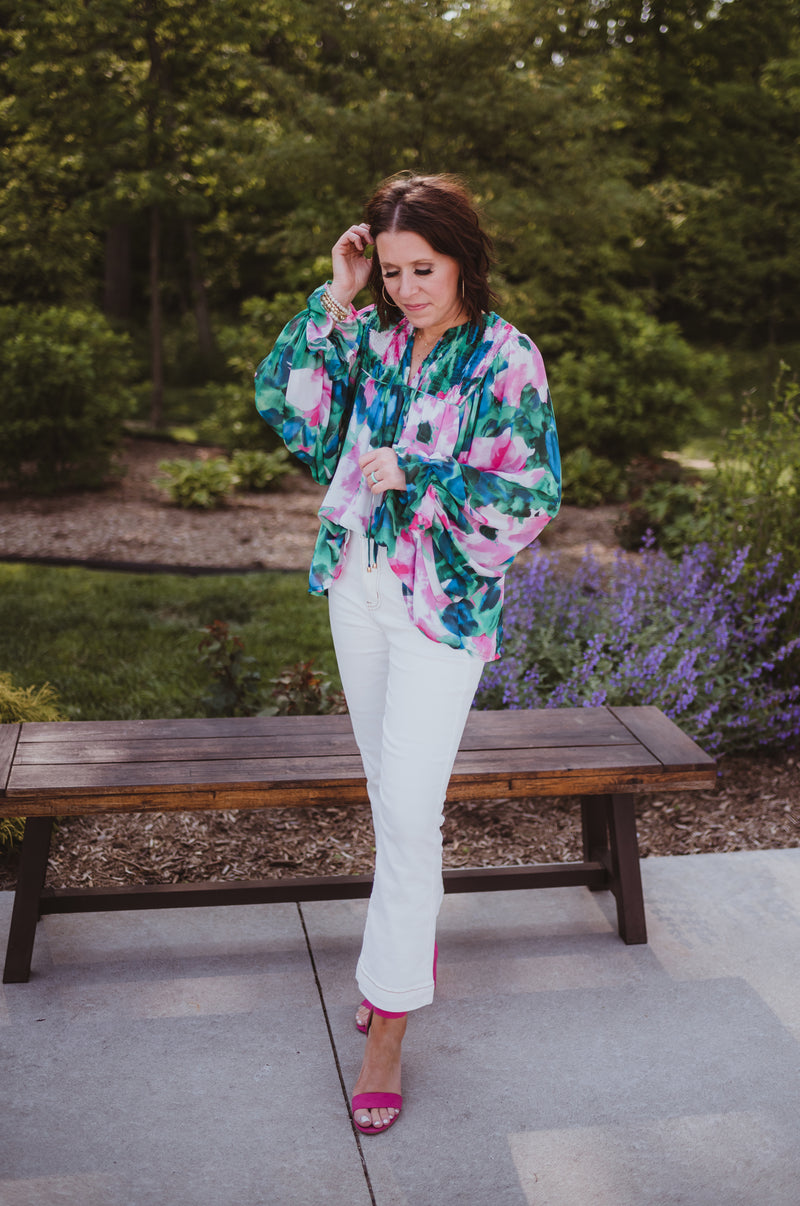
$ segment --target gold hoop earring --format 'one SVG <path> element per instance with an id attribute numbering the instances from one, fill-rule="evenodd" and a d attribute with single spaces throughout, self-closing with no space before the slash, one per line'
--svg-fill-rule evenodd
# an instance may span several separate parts
<path id="1" fill-rule="evenodd" d="M 396 304 L 389 298 L 386 292 L 385 285 L 383 283 L 382 289 L 382 293 L 385 304 L 390 308 L 396 308 Z"/>
<path id="2" fill-rule="evenodd" d="M 463 276 L 462 274 L 461 281 L 461 287 L 462 301 L 465 300 L 465 285 Z"/>

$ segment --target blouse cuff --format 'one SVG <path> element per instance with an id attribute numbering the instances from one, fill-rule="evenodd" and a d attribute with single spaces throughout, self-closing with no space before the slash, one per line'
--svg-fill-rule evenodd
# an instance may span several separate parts
<path id="1" fill-rule="evenodd" d="M 332 315 L 322 304 L 322 296 L 331 286 L 331 280 L 314 290 L 308 298 L 308 309 L 318 327 L 324 326 L 326 322 L 331 328 L 355 320 L 357 312 L 352 302 L 347 306 L 347 317 L 337 322 Z"/>
<path id="2" fill-rule="evenodd" d="M 404 472 L 406 480 L 406 497 L 412 510 L 418 506 L 431 486 L 437 487 L 440 493 L 444 492 L 445 500 L 448 495 L 456 507 L 463 508 L 466 504 L 466 490 L 460 467 L 451 459 L 443 461 L 432 461 L 408 451 L 395 448 L 399 468 Z"/>
<path id="3" fill-rule="evenodd" d="M 401 500 L 413 510 L 424 496 L 427 485 L 423 469 L 424 463 L 420 458 L 401 450 L 394 448 L 397 458 L 398 468 L 404 473 L 406 481 L 406 490 L 399 493 Z"/>
<path id="4" fill-rule="evenodd" d="M 322 285 L 312 292 L 307 301 L 305 329 L 305 337 L 306 345 L 311 353 L 324 355 L 330 371 L 336 372 L 328 358 L 331 353 L 343 364 L 349 361 L 357 345 L 358 337 L 358 326 L 357 313 L 352 305 L 347 319 L 337 322 L 322 304 L 321 298 L 327 285 Z"/>

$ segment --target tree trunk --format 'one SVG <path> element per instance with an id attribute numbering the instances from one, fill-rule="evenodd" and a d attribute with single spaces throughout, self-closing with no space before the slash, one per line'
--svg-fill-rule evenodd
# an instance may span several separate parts
<path id="1" fill-rule="evenodd" d="M 104 307 L 104 311 L 108 318 L 129 321 L 131 314 L 131 235 L 129 223 L 123 221 L 114 224 L 107 229 L 105 244 Z"/>
<path id="2" fill-rule="evenodd" d="M 151 426 L 159 430 L 163 425 L 163 326 L 161 300 L 161 214 L 157 200 L 150 203 L 149 266 L 151 379 Z M 150 89 L 147 104 L 147 167 L 154 177 L 159 177 L 162 157 L 158 134 L 160 105 L 164 94 L 165 86 L 162 70 L 162 56 L 157 34 L 158 9 L 156 0 L 146 0 L 144 9 L 147 20 L 145 34 L 150 60 L 148 79 Z"/>
<path id="3" fill-rule="evenodd" d="M 163 425 L 163 336 L 160 285 L 161 241 L 161 216 L 158 206 L 154 204 L 150 210 L 149 275 L 150 283 L 150 335 L 152 388 L 151 393 L 151 426 L 158 429 Z"/>
<path id="4" fill-rule="evenodd" d="M 207 293 L 203 279 L 201 262 L 195 241 L 193 228 L 191 223 L 187 218 L 184 222 L 184 234 L 190 277 L 190 284 L 196 322 L 199 350 L 202 359 L 208 366 L 215 360 L 217 348 L 212 327 Z"/>

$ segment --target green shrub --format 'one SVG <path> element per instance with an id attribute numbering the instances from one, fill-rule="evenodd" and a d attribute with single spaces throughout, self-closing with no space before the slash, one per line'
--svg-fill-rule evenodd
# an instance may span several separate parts
<path id="1" fill-rule="evenodd" d="M 593 507 L 601 504 L 621 501 L 624 497 L 626 489 L 624 474 L 621 468 L 608 459 L 594 454 L 584 445 L 566 453 L 562 462 L 564 503 L 580 507 Z"/>
<path id="2" fill-rule="evenodd" d="M 298 715 L 315 715 L 347 711 L 343 692 L 333 685 L 327 675 L 310 661 L 301 661 L 284 668 L 279 676 L 272 680 L 267 703 L 260 672 L 255 668 L 256 658 L 246 655 L 243 639 L 232 632 L 226 622 L 217 620 L 206 626 L 198 648 L 200 662 L 212 675 L 212 689 L 200 700 L 207 714 L 213 716 Z"/>
<path id="3" fill-rule="evenodd" d="M 212 509 L 221 505 L 238 484 L 239 480 L 229 461 L 221 456 L 207 459 L 178 459 L 159 462 L 160 475 L 154 482 L 167 492 L 172 502 L 183 508 Z"/>
<path id="4" fill-rule="evenodd" d="M 121 439 L 123 421 L 133 413 L 135 403 L 129 387 L 132 374 L 131 348 L 126 336 L 115 334 L 104 318 L 96 311 L 58 307 L 42 310 L 21 306 L 0 308 L 0 478 L 44 493 L 66 487 L 93 487 L 101 484 L 108 474 Z"/>
<path id="5" fill-rule="evenodd" d="M 8 818 L 0 818 L 0 852 L 10 852 L 19 847 L 24 836 L 25 818 L 10 817 Z"/>
<path id="6" fill-rule="evenodd" d="M 243 491 L 263 491 L 276 487 L 284 476 L 291 471 L 292 467 L 289 455 L 285 448 L 279 448 L 270 453 L 262 450 L 236 450 L 231 457 L 231 466 L 239 482 L 238 488 Z"/>
<path id="7" fill-rule="evenodd" d="M 784 364 L 765 407 L 760 409 L 751 401 L 743 414 L 740 425 L 729 433 L 715 473 L 702 500 L 700 512 L 721 548 L 728 550 L 745 545 L 749 546 L 753 563 L 760 567 L 772 556 L 780 553 L 782 571 L 787 578 L 800 567 L 800 391 L 797 381 L 789 379 L 789 368 Z"/>
<path id="8" fill-rule="evenodd" d="M 252 491 L 267 490 L 275 486 L 292 468 L 291 458 L 282 446 L 270 453 L 259 450 L 237 450 L 230 459 L 220 457 L 189 459 L 183 458 L 159 462 L 160 476 L 155 479 L 155 484 L 166 491 L 173 503 L 184 508 L 212 509 L 221 505 L 234 490 Z"/>
<path id="9" fill-rule="evenodd" d="M 244 644 L 241 638 L 231 632 L 228 623 L 217 620 L 204 627 L 204 635 L 198 646 L 198 652 L 201 663 L 211 672 L 212 684 L 210 692 L 202 697 L 201 702 L 210 716 L 251 716 L 259 713 L 261 699 L 261 674 L 254 668 L 255 658 L 245 655 Z"/>
<path id="10" fill-rule="evenodd" d="M 730 432 L 716 471 L 700 501 L 697 520 L 713 541 L 720 559 L 730 558 L 734 551 L 743 547 L 750 549 L 747 573 L 750 577 L 778 561 L 778 573 L 787 583 L 800 569 L 800 390 L 796 381 L 788 380 L 788 367 L 783 365 L 771 397 L 761 411 L 750 403 L 739 427 Z M 784 614 L 778 630 L 779 637 L 788 641 L 800 631 L 800 598 Z M 796 681 L 800 672 L 800 650 L 785 666 L 785 681 Z"/>
<path id="11" fill-rule="evenodd" d="M 676 325 L 658 323 L 635 298 L 625 309 L 590 299 L 585 304 L 585 326 L 579 338 L 579 346 L 563 354 L 551 370 L 561 442 L 565 453 L 583 446 L 623 467 L 636 455 L 657 456 L 665 450 L 679 448 L 704 419 L 704 398 L 725 393 L 727 369 L 725 358 L 695 351 L 682 337 Z"/>
<path id="12" fill-rule="evenodd" d="M 615 531 L 622 547 L 632 551 L 639 551 L 645 543 L 660 549 L 672 557 L 678 557 L 683 549 L 715 536 L 708 519 L 701 514 L 707 487 L 704 483 L 695 481 L 658 481 L 647 487 L 637 500 L 628 505 L 623 518 Z"/>
<path id="13" fill-rule="evenodd" d="M 199 437 L 203 442 L 219 446 L 229 451 L 236 449 L 273 449 L 279 447 L 279 438 L 259 416 L 254 403 L 254 391 L 251 377 L 248 382 L 209 385 L 206 392 L 206 408 L 208 413 L 198 426 Z"/>
<path id="14" fill-rule="evenodd" d="M 53 721 L 62 719 L 54 689 L 47 683 L 39 687 L 20 687 L 14 683 L 12 675 L 0 671 L 0 723 L 37 722 Z"/>
<path id="15" fill-rule="evenodd" d="M 777 555 L 780 559 L 781 572 L 788 580 L 800 567 L 800 526 L 797 521 L 800 508 L 800 386 L 788 377 L 789 368 L 784 364 L 771 396 L 760 408 L 751 397 L 738 425 L 726 435 L 713 472 L 701 479 L 650 480 L 630 505 L 617 533 L 624 548 L 638 550 L 647 531 L 652 534 L 652 543 L 674 557 L 685 547 L 706 541 L 714 545 L 722 563 L 743 547 L 749 548 L 748 573 L 756 573 Z"/>
<path id="16" fill-rule="evenodd" d="M 232 381 L 226 384 L 208 386 L 207 394 L 210 413 L 200 426 L 200 436 L 204 441 L 221 446 L 230 451 L 237 449 L 270 449 L 279 447 L 279 437 L 268 428 L 255 409 L 253 379 L 256 367 L 271 349 L 279 333 L 290 319 L 302 310 L 306 303 L 305 294 L 298 292 L 289 294 L 281 293 L 268 301 L 261 298 L 251 298 L 243 304 L 240 323 L 220 329 L 217 335 L 220 350 L 225 359 Z"/>
<path id="17" fill-rule="evenodd" d="M 0 671 L 0 723 L 39 722 L 61 720 L 62 716 L 58 707 L 56 693 L 48 683 L 38 687 L 21 687 L 15 684 L 11 675 Z M 9 851 L 21 842 L 24 831 L 24 819 L 11 817 L 0 819 L 0 851 Z"/>
<path id="18" fill-rule="evenodd" d="M 263 710 L 264 715 L 315 715 L 347 712 L 344 692 L 333 687 L 328 677 L 310 661 L 302 661 L 285 668 L 279 677 L 273 680 L 272 704 Z"/>

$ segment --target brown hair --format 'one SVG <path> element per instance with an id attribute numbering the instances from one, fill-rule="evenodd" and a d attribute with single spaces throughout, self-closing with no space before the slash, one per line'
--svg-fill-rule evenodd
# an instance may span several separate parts
<path id="1" fill-rule="evenodd" d="M 364 216 L 374 240 L 380 233 L 413 232 L 424 238 L 437 253 L 449 256 L 458 262 L 465 309 L 471 322 L 478 322 L 484 312 L 490 310 L 497 300 L 488 283 L 488 275 L 494 257 L 491 237 L 483 230 L 472 197 L 459 179 L 448 175 L 421 176 L 404 171 L 384 181 L 366 204 Z M 384 292 L 382 271 L 376 247 L 373 253 L 368 284 L 373 294 L 381 324 L 385 326 L 395 323 L 402 317 L 402 311 L 388 299 Z"/>

